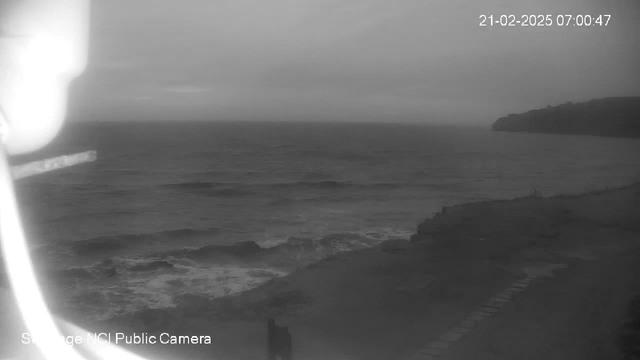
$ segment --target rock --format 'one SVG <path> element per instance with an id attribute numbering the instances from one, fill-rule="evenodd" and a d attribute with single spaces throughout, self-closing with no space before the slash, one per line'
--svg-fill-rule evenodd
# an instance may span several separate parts
<path id="1" fill-rule="evenodd" d="M 167 284 L 173 287 L 180 288 L 186 287 L 185 286 L 184 282 L 179 279 L 173 279 L 165 282 Z"/>
<path id="2" fill-rule="evenodd" d="M 409 241 L 401 239 L 395 239 L 391 240 L 388 240 L 384 242 L 380 245 L 381 250 L 385 252 L 392 253 L 402 252 L 406 251 L 409 247 Z"/>
<path id="3" fill-rule="evenodd" d="M 242 241 L 235 244 L 234 247 L 241 250 L 249 252 L 256 252 L 262 250 L 262 249 L 256 242 L 252 241 Z"/>
<path id="4" fill-rule="evenodd" d="M 132 271 L 152 271 L 162 269 L 169 269 L 173 268 L 173 264 L 167 261 L 161 260 L 156 260 L 158 261 L 154 261 L 133 266 L 129 269 Z"/>
<path id="5" fill-rule="evenodd" d="M 586 135 L 624 137 L 640 137 L 640 127 L 636 121 L 640 113 L 640 97 L 612 97 L 592 100 L 580 103 L 567 103 L 529 111 L 525 113 L 515 114 L 499 118 L 492 126 L 492 131 L 532 132 L 537 133 L 575 134 Z"/>
<path id="6" fill-rule="evenodd" d="M 211 306 L 211 300 L 209 296 L 202 295 L 198 294 L 185 293 L 179 295 L 175 297 L 174 302 L 179 306 L 195 309 L 202 309 L 207 308 Z"/>

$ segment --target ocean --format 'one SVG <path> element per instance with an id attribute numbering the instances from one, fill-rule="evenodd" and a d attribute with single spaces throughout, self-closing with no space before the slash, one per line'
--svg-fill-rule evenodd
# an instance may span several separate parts
<path id="1" fill-rule="evenodd" d="M 441 207 L 471 201 L 514 198 L 538 191 L 546 196 L 619 186 L 640 180 L 640 140 L 583 136 L 494 132 L 487 127 L 457 127 L 401 124 L 319 123 L 179 122 L 154 123 L 68 123 L 54 143 L 38 154 L 12 159 L 14 163 L 96 149 L 98 161 L 18 181 L 17 191 L 30 245 L 51 308 L 98 320 L 147 308 L 170 308 L 193 296 L 208 298 L 229 295 L 253 287 L 331 254 L 369 247 L 389 239 L 408 239 L 419 222 L 439 211 Z"/>

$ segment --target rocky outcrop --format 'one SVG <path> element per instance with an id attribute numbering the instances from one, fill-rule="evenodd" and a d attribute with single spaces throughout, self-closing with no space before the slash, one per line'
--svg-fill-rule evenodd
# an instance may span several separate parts
<path id="1" fill-rule="evenodd" d="M 624 137 L 640 137 L 640 97 L 617 97 L 611 98 L 596 99 L 581 103 L 573 103 L 569 102 L 556 106 L 549 106 L 543 109 L 532 110 L 521 114 L 512 114 L 498 119 L 492 126 L 493 131 L 525 132 L 542 133 L 567 134 Z"/>

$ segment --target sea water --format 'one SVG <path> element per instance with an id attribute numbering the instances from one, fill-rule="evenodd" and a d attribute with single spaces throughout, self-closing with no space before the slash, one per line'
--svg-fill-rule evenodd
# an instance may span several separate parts
<path id="1" fill-rule="evenodd" d="M 332 254 L 369 247 L 388 239 L 408 239 L 419 222 L 445 206 L 468 201 L 509 198 L 526 195 L 535 189 L 545 195 L 572 193 L 621 185 L 640 180 L 640 167 L 636 154 L 640 153 L 640 140 L 559 135 L 492 132 L 486 127 L 455 127 L 399 124 L 192 122 L 153 122 L 69 123 L 54 144 L 32 156 L 13 159 L 14 163 L 89 150 L 97 150 L 98 161 L 19 181 L 17 188 L 27 233 L 52 308 L 69 309 L 90 318 L 101 319 L 147 308 L 167 308 L 198 297 L 204 299 L 237 293 Z"/>

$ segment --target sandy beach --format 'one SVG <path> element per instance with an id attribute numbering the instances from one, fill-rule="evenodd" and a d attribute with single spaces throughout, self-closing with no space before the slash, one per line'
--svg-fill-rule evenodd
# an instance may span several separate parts
<path id="1" fill-rule="evenodd" d="M 117 333 L 191 335 L 211 337 L 211 345 L 130 345 L 132 351 L 158 359 L 266 359 L 266 320 L 270 317 L 289 327 L 293 340 L 293 358 L 297 360 L 410 359 L 623 359 L 617 343 L 630 301 L 640 290 L 640 280 L 635 274 L 640 271 L 638 235 L 640 231 L 640 182 L 626 187 L 583 194 L 544 198 L 536 194 L 512 200 L 476 202 L 449 207 L 421 223 L 410 241 L 391 241 L 372 248 L 344 253 L 326 259 L 249 291 L 211 302 L 194 297 L 173 309 L 151 310 L 98 323 L 79 323 L 89 330 Z M 25 350 L 19 342 L 19 327 L 12 321 L 2 321 L 4 344 L 0 359 Z M 10 319 L 11 310 L 1 312 Z M 63 315 L 75 321 L 71 313 Z"/>

